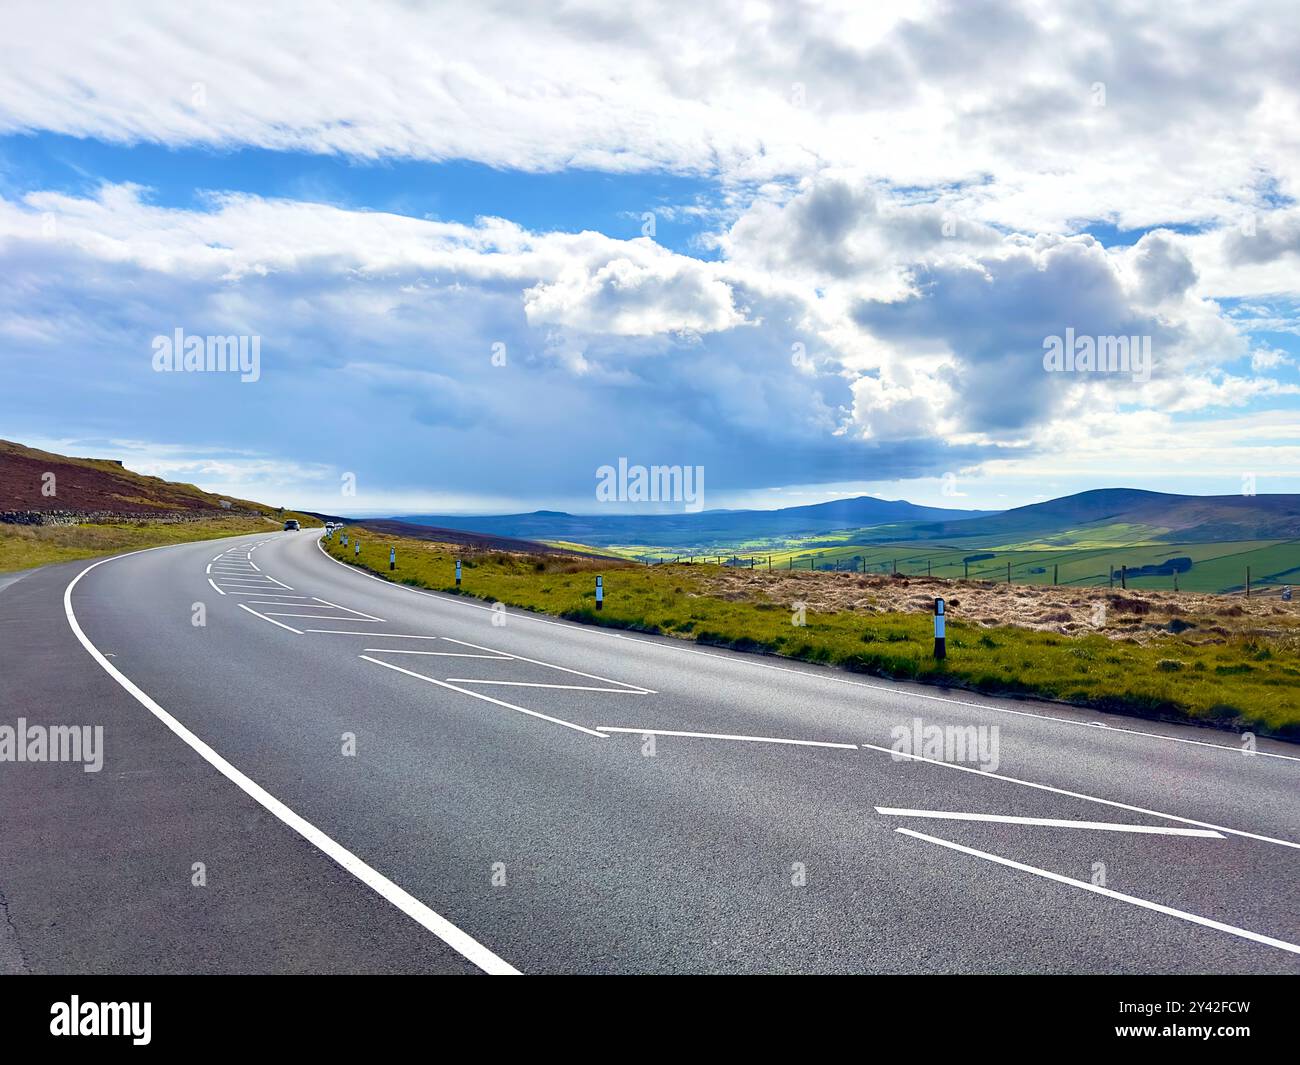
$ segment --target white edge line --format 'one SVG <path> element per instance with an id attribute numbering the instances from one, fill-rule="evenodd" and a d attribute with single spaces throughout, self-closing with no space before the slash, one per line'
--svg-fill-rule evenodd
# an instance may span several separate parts
<path id="1" fill-rule="evenodd" d="M 302 631 L 282 623 L 254 610 L 250 607 L 243 603 L 235 604 L 240 608 L 262 619 L 298 635 L 303 635 Z"/>
<path id="2" fill-rule="evenodd" d="M 821 741 L 814 741 L 756 736 L 709 733 L 598 725 L 597 728 L 603 732 L 667 736 L 770 743 L 854 750 L 858 749 L 856 744 Z"/>
<path id="3" fill-rule="evenodd" d="M 98 561 L 79 572 L 64 590 L 65 615 L 74 634 L 91 657 L 126 691 L 214 768 L 282 822 L 385 899 L 479 968 L 493 975 L 519 975 L 518 970 L 366 863 L 299 815 L 245 775 L 184 726 L 109 662 L 82 631 L 74 612 L 71 599 L 73 589 L 84 576 L 99 565 L 127 556 L 121 555 Z"/>
<path id="4" fill-rule="evenodd" d="M 862 749 L 888 754 L 896 760 L 902 759 L 916 761 L 1013 783 L 1032 788 L 1130 811 L 1211 829 L 1224 833 L 1257 840 L 1300 850 L 1300 843 L 1262 835 L 1124 803 L 1008 776 L 953 762 L 947 762 L 907 753 L 864 742 L 859 745 Z"/>
<path id="5" fill-rule="evenodd" d="M 361 654 L 360 658 L 394 671 L 485 701 L 602 739 L 610 738 L 604 733 L 526 708 L 505 702 L 472 690 L 461 688 L 449 683 Z"/>
<path id="6" fill-rule="evenodd" d="M 989 861 L 1134 905 L 1296 954 L 1300 954 L 1300 946 L 1281 940 L 1123 893 L 989 853 L 900 827 L 894 831 Z"/>
<path id="7" fill-rule="evenodd" d="M 1032 718 L 1072 726 L 1097 727 L 1094 723 L 1048 714 L 1012 709 L 991 704 L 913 691 L 904 687 L 870 683 L 830 674 L 757 661 L 738 652 L 734 656 L 705 651 L 675 643 L 650 640 L 611 631 L 603 627 L 543 618 L 530 612 L 523 611 L 510 615 L 515 619 L 566 628 L 577 628 L 595 635 L 716 659 L 736 664 L 794 674 L 816 680 L 887 692 L 900 696 L 976 708 L 982 710 Z M 467 601 L 462 597 L 438 593 L 396 583 L 363 571 L 330 555 L 318 539 L 317 547 L 327 559 L 361 576 L 395 588 L 471 609 L 488 610 L 492 608 Z M 1239 747 L 1153 733 L 1106 724 L 1105 730 L 1122 734 L 1198 746 L 1243 755 Z M 1300 756 L 1257 750 L 1251 755 L 1300 762 Z"/>
<path id="8" fill-rule="evenodd" d="M 1131 833 L 1224 839 L 1224 835 L 1218 831 L 1207 829 L 1195 829 L 1051 818 L 895 808 L 877 806 L 876 811 L 882 815 L 967 821 L 1001 823 L 1032 826 L 1058 827 Z"/>
<path id="9" fill-rule="evenodd" d="M 226 595 L 227 593 L 220 588 L 215 584 L 211 578 L 208 578 L 208 582 L 212 587 L 215 590 L 221 595 Z"/>

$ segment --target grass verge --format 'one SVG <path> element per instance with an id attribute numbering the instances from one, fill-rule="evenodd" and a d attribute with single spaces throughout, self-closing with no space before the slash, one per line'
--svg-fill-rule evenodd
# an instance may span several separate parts
<path id="1" fill-rule="evenodd" d="M 276 530 L 282 528 L 282 521 L 252 516 L 239 516 L 207 519 L 191 522 L 165 523 L 134 521 L 116 523 L 32 526 L 0 524 L 0 574 L 55 563 L 95 557 L 156 546 Z M 321 524 L 314 519 L 299 516 L 304 528 Z"/>

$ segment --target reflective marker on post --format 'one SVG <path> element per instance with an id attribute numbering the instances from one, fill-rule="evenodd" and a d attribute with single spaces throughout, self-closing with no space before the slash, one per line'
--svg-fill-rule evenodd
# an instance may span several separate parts
<path id="1" fill-rule="evenodd" d="M 354 557 L 359 557 L 360 547 L 360 542 L 355 540 L 354 544 L 355 546 Z"/>
<path id="2" fill-rule="evenodd" d="M 395 547 L 390 547 L 390 571 L 395 569 Z"/>
<path id="3" fill-rule="evenodd" d="M 455 583 L 458 589 L 461 585 L 462 570 L 461 567 L 461 562 L 458 558 L 455 562 Z"/>
<path id="4" fill-rule="evenodd" d="M 598 575 L 596 578 L 596 588 L 595 592 L 596 598 L 596 610 L 603 610 L 603 577 Z"/>
<path id="5" fill-rule="evenodd" d="M 944 609 L 944 599 L 936 598 L 934 602 L 934 658 L 939 659 L 946 658 L 945 616 Z"/>

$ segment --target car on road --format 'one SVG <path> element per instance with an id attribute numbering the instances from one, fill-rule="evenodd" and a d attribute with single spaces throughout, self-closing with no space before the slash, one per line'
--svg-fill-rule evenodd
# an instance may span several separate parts
<path id="1" fill-rule="evenodd" d="M 289 531 L 296 531 L 300 530 L 300 522 L 295 519 L 290 519 L 285 521 L 284 526 L 284 530 Z"/>

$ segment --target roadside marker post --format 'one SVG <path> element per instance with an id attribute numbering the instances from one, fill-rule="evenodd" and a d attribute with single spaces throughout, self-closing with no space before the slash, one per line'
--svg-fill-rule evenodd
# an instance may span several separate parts
<path id="1" fill-rule="evenodd" d="M 938 659 L 946 658 L 945 604 L 943 598 L 936 598 L 934 602 L 934 647 L 933 658 Z"/>
<path id="2" fill-rule="evenodd" d="M 354 557 L 359 557 L 360 547 L 360 541 L 354 541 L 354 545 L 355 549 L 354 553 Z"/>
<path id="3" fill-rule="evenodd" d="M 462 570 L 461 562 L 458 558 L 455 562 L 455 584 L 457 588 L 461 588 Z"/>
<path id="4" fill-rule="evenodd" d="M 390 571 L 395 570 L 395 547 L 390 547 Z"/>
<path id="5" fill-rule="evenodd" d="M 596 578 L 595 598 L 596 596 L 596 608 L 598 611 L 603 609 L 603 599 L 604 595 L 603 582 L 603 577 L 599 575 Z"/>
<path id="6" fill-rule="evenodd" d="M 344 534 L 341 541 L 342 545 L 346 547 L 348 544 L 348 538 L 347 534 Z"/>

